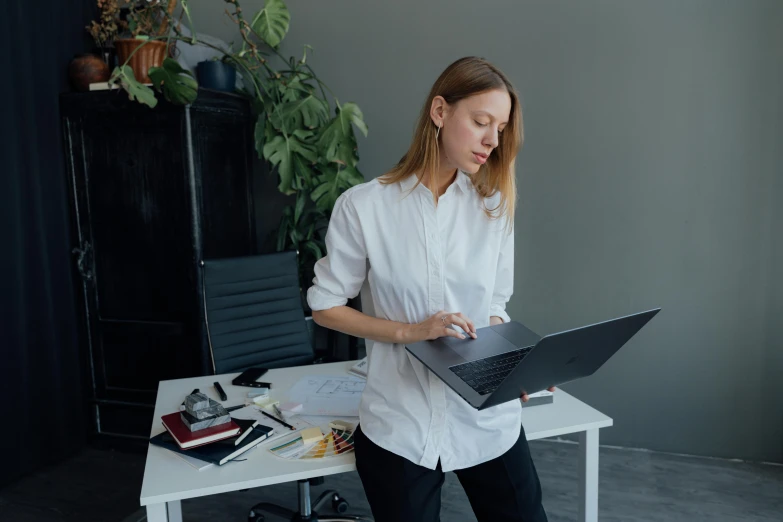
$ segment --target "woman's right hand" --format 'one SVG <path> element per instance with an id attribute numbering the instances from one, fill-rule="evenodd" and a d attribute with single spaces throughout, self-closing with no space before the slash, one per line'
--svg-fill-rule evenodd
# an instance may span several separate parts
<path id="1" fill-rule="evenodd" d="M 461 328 L 473 338 L 477 338 L 475 325 L 468 317 L 461 313 L 440 311 L 421 323 L 410 325 L 409 335 L 411 343 L 426 340 L 433 340 L 441 337 L 448 336 L 465 339 L 464 335 L 449 327 L 455 325 Z"/>

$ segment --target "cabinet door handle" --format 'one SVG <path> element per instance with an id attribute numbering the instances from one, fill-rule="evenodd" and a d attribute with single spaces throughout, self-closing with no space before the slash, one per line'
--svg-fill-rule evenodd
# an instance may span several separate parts
<path id="1" fill-rule="evenodd" d="M 85 241 L 83 244 L 83 248 L 74 248 L 72 252 L 77 255 L 77 268 L 82 278 L 86 281 L 91 281 L 93 277 L 92 270 L 92 249 L 89 242 Z"/>

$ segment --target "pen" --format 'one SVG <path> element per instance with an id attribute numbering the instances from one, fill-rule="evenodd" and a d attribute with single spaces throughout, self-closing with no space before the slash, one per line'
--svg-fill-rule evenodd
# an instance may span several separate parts
<path id="1" fill-rule="evenodd" d="M 220 399 L 224 401 L 227 400 L 227 396 L 225 392 L 219 382 L 215 381 L 217 382 L 214 382 L 214 386 L 220 397 Z"/>
<path id="2" fill-rule="evenodd" d="M 237 438 L 235 442 L 235 446 L 239 445 L 244 438 L 260 423 L 257 419 L 244 433 Z"/>
<path id="3" fill-rule="evenodd" d="M 272 405 L 275 412 L 279 418 L 284 420 L 285 418 L 283 414 L 276 404 L 274 404 Z"/>
<path id="4" fill-rule="evenodd" d="M 272 415 L 261 409 L 258 411 L 264 415 L 270 418 L 287 427 L 291 430 L 296 431 L 295 427 L 276 417 Z"/>

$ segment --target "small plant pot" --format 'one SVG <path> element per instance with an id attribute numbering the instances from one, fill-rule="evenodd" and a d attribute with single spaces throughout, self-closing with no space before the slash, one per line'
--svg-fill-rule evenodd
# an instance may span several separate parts
<path id="1" fill-rule="evenodd" d="M 197 63 L 197 73 L 199 86 L 205 88 L 228 92 L 235 92 L 236 70 L 230 65 L 220 61 L 216 61 L 209 60 Z"/>
<path id="2" fill-rule="evenodd" d="M 167 54 L 167 47 L 165 42 L 154 40 L 128 39 L 119 39 L 115 41 L 115 46 L 117 53 L 118 65 L 122 66 L 127 61 L 129 56 L 133 53 L 129 64 L 137 81 L 144 83 L 152 83 L 147 73 L 151 67 L 161 67 Z M 142 46 L 137 52 L 133 52 L 138 46 Z"/>

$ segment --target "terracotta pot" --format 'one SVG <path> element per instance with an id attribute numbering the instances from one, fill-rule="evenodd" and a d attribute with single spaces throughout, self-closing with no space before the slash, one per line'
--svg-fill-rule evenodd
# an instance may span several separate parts
<path id="1" fill-rule="evenodd" d="M 118 60 L 118 65 L 121 66 L 126 62 L 129 56 L 133 53 L 129 64 L 133 72 L 136 79 L 142 83 L 152 83 L 147 73 L 151 67 L 161 67 L 167 54 L 166 43 L 162 41 L 151 41 L 135 39 L 118 39 L 114 41 Z M 139 50 L 134 53 L 133 52 L 138 46 L 142 46 Z"/>
<path id="2" fill-rule="evenodd" d="M 88 91 L 90 83 L 105 82 L 110 78 L 111 70 L 101 57 L 91 54 L 81 54 L 76 56 L 69 64 L 68 73 L 70 82 L 73 89 L 81 92 Z"/>

